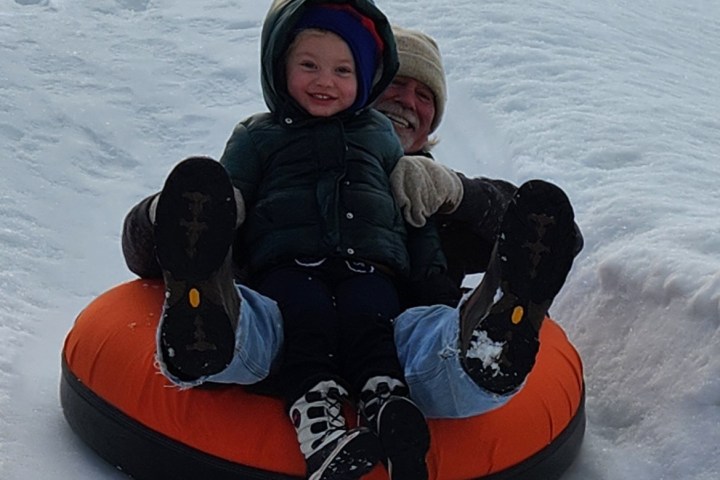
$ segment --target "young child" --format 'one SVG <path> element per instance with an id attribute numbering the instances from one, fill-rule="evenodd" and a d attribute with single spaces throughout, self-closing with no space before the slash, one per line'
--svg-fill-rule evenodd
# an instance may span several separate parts
<path id="1" fill-rule="evenodd" d="M 412 229 L 406 225 L 391 193 L 390 174 L 403 153 L 388 119 L 368 107 L 391 81 L 397 69 L 395 43 L 387 20 L 370 0 L 314 2 L 307 0 L 276 0 L 270 8 L 262 33 L 262 86 L 270 112 L 249 117 L 235 128 L 219 164 L 208 158 L 192 158 L 180 163 L 170 174 L 160 195 L 149 200 L 157 257 L 166 286 L 166 301 L 158 335 L 158 359 L 165 375 L 182 385 L 195 385 L 207 381 L 250 383 L 263 377 L 266 372 L 238 380 L 237 363 L 241 357 L 244 371 L 251 370 L 255 356 L 264 354 L 247 339 L 259 339 L 272 330 L 265 322 L 274 315 L 245 318 L 256 293 L 233 284 L 232 249 L 244 258 L 253 280 L 252 289 L 277 301 L 284 323 L 285 349 L 277 375 L 311 480 L 358 479 L 381 460 L 386 460 L 392 480 L 421 480 L 428 477 L 425 456 L 429 446 L 429 433 L 423 416 L 409 397 L 393 339 L 391 320 L 402 311 L 395 283 L 408 277 L 436 274 L 444 269 L 444 259 L 434 226 Z M 348 430 L 342 412 L 346 399 L 356 399 L 362 425 Z"/>

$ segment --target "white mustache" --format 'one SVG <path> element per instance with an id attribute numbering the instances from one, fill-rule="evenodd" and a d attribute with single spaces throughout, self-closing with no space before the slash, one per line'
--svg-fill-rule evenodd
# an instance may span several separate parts
<path id="1" fill-rule="evenodd" d="M 388 103 L 390 102 L 378 106 L 378 110 L 384 114 L 394 122 L 406 128 L 411 128 L 415 129 L 419 123 L 419 120 L 416 114 L 411 109 L 407 109 L 396 103 Z"/>

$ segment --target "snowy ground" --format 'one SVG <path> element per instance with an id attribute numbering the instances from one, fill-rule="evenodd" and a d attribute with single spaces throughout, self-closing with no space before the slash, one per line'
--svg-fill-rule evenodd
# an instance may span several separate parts
<path id="1" fill-rule="evenodd" d="M 519 182 L 536 176 L 563 185 L 573 201 L 587 244 L 552 312 L 580 350 L 586 366 L 588 430 L 582 453 L 566 479 L 714 479 L 720 477 L 720 124 L 720 4 L 714 0 L 559 1 L 376 0 L 394 22 L 424 30 L 437 38 L 445 56 L 451 98 L 437 153 L 440 160 L 470 175 L 496 176 Z M 236 121 L 263 108 L 258 81 L 258 36 L 269 0 L 0 0 L 0 231 L 0 478 L 11 480 L 32 478 L 123 479 L 74 438 L 61 415 L 57 391 L 62 340 L 78 312 L 99 293 L 132 276 L 125 268 L 118 244 L 124 212 L 144 195 L 159 188 L 171 166 L 186 155 L 202 153 L 218 157 Z"/>

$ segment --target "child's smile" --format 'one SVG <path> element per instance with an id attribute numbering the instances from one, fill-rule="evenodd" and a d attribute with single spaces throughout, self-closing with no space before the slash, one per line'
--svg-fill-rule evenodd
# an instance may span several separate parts
<path id="1" fill-rule="evenodd" d="M 330 32 L 314 30 L 306 30 L 299 34 L 289 51 L 287 65 L 288 93 L 312 116 L 328 117 L 347 109 L 354 103 L 357 93 L 357 81 L 353 56 L 347 44 L 338 36 Z"/>

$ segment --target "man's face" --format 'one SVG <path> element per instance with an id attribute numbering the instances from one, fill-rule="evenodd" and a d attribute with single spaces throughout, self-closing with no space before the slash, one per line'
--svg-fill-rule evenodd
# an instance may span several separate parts
<path id="1" fill-rule="evenodd" d="M 412 78 L 403 76 L 397 76 L 375 104 L 375 108 L 387 116 L 392 122 L 406 154 L 418 153 L 427 142 L 435 112 L 435 99 L 431 90 L 424 84 Z"/>

